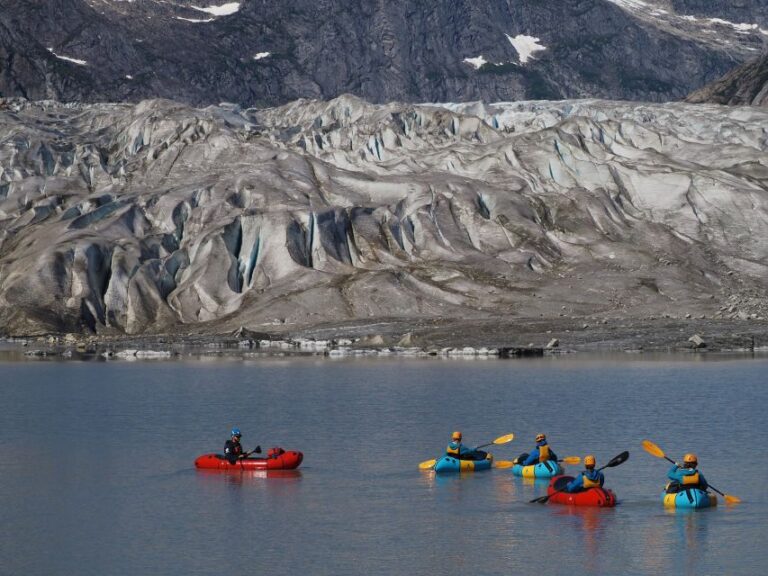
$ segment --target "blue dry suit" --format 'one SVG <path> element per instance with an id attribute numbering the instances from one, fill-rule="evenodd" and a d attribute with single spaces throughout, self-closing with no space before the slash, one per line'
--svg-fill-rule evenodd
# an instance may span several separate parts
<path id="1" fill-rule="evenodd" d="M 603 487 L 604 481 L 604 477 L 603 473 L 597 470 L 592 470 L 586 469 L 570 482 L 566 485 L 566 491 L 570 493 L 578 492 L 595 487 Z"/>
<path id="2" fill-rule="evenodd" d="M 463 460 L 470 460 L 477 459 L 479 452 L 465 446 L 460 442 L 456 442 L 452 441 L 448 446 L 446 450 L 446 455 Z"/>
<path id="3" fill-rule="evenodd" d="M 540 448 L 546 446 L 546 452 L 548 452 L 548 457 L 544 460 L 558 460 L 557 456 L 549 447 L 546 441 L 542 441 L 537 443 L 537 447 L 529 454 L 525 461 L 520 464 L 523 466 L 527 466 L 539 463 L 540 457 Z"/>
<path id="4" fill-rule="evenodd" d="M 703 490 L 707 490 L 708 484 L 703 474 L 700 473 L 697 469 L 687 468 L 682 468 L 675 465 L 669 470 L 667 476 L 673 483 L 677 483 L 680 489 L 693 488 L 697 488 Z"/>

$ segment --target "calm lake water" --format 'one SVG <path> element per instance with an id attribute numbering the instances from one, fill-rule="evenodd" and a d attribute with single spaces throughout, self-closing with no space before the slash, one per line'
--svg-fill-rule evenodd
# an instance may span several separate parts
<path id="1" fill-rule="evenodd" d="M 751 575 L 764 573 L 768 557 L 767 438 L 768 363 L 765 359 L 605 357 L 578 357 L 525 361 L 357 360 L 196 360 L 165 362 L 0 362 L 0 573 L 18 575 L 175 575 L 241 573 L 334 575 L 359 574 L 630 574 Z M 468 444 L 479 444 L 513 431 L 517 439 L 493 452 L 501 460 L 531 449 L 536 432 L 545 432 L 560 457 L 594 452 L 602 463 L 625 449 L 632 453 L 628 462 L 605 473 L 622 503 L 611 511 L 531 504 L 527 500 L 544 493 L 546 484 L 528 484 L 505 469 L 446 478 L 418 471 L 418 462 L 440 455 L 453 429 L 462 429 Z M 659 500 L 668 465 L 641 450 L 640 440 L 651 438 L 674 459 L 694 450 L 707 477 L 717 488 L 743 498 L 742 505 L 686 513 L 664 511 Z M 243 429 L 245 447 L 278 445 L 306 453 L 298 474 L 275 477 L 195 471 L 195 456 L 221 450 L 233 424 Z"/>

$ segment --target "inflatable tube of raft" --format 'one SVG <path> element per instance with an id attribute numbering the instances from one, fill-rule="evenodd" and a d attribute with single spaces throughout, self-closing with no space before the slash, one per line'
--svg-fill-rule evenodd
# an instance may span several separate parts
<path id="1" fill-rule="evenodd" d="M 613 491 L 597 487 L 574 493 L 560 492 L 569 482 L 573 480 L 572 476 L 561 475 L 553 478 L 550 482 L 547 492 L 549 496 L 548 502 L 558 504 L 577 506 L 612 507 L 616 505 L 616 497 Z"/>
<path id="2" fill-rule="evenodd" d="M 545 461 L 533 465 L 523 466 L 516 464 L 512 467 L 512 473 L 516 476 L 528 478 L 549 478 L 563 474 L 563 468 L 555 461 Z"/>
<path id="3" fill-rule="evenodd" d="M 707 492 L 696 488 L 687 488 L 675 493 L 668 493 L 664 492 L 661 496 L 664 506 L 668 508 L 705 508 L 717 505 L 717 497 L 713 494 Z"/>
<path id="4" fill-rule="evenodd" d="M 304 458 L 302 452 L 294 451 L 285 451 L 272 457 L 262 458 L 247 458 L 239 460 L 232 464 L 221 454 L 206 454 L 199 457 L 195 460 L 195 465 L 198 469 L 221 470 L 225 471 L 274 470 L 290 470 L 298 468 Z"/>
<path id="5" fill-rule="evenodd" d="M 477 460 L 465 460 L 446 455 L 437 460 L 434 469 L 436 473 L 441 473 L 472 472 L 486 470 L 492 468 L 493 458 L 492 454 L 486 454 L 485 459 Z"/>

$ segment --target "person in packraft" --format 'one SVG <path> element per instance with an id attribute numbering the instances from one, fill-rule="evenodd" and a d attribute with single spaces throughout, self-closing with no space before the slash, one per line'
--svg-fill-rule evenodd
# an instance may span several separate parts
<path id="1" fill-rule="evenodd" d="M 708 487 L 708 483 L 702 474 L 697 469 L 698 463 L 696 455 L 692 453 L 688 453 L 684 455 L 682 466 L 676 463 L 672 467 L 666 476 L 671 480 L 666 489 L 667 493 L 674 493 L 691 488 L 696 488 L 706 491 Z"/>
<path id="2" fill-rule="evenodd" d="M 252 453 L 261 453 L 261 449 L 258 445 L 253 452 L 246 452 L 244 451 L 240 442 L 242 435 L 239 428 L 233 428 L 231 431 L 231 439 L 226 441 L 224 449 L 224 456 L 231 464 L 235 464 L 240 459 L 247 458 Z"/>
<path id="3" fill-rule="evenodd" d="M 549 447 L 545 434 L 541 433 L 536 436 L 536 447 L 520 464 L 523 466 L 528 466 L 551 460 L 555 461 L 557 460 L 557 456 Z"/>
<path id="4" fill-rule="evenodd" d="M 446 455 L 462 460 L 476 460 L 485 458 L 486 453 L 482 451 L 473 450 L 462 444 L 462 434 L 459 430 L 452 433 L 452 439 L 446 450 Z"/>
<path id="5" fill-rule="evenodd" d="M 580 473 L 577 477 L 567 484 L 566 491 L 570 493 L 580 492 L 592 488 L 598 487 L 602 488 L 604 483 L 604 476 L 602 472 L 595 470 L 596 460 L 594 455 L 587 455 L 584 459 L 585 470 Z"/>

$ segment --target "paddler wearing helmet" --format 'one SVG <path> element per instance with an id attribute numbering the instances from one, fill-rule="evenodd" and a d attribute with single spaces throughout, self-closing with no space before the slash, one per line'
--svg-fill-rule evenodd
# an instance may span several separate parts
<path id="1" fill-rule="evenodd" d="M 698 471 L 698 460 L 696 455 L 692 453 L 688 453 L 684 455 L 682 466 L 677 463 L 668 471 L 667 477 L 671 480 L 666 489 L 667 493 L 676 493 L 682 490 L 693 488 L 697 488 L 701 490 L 707 490 L 708 484 L 703 474 Z"/>
<path id="2" fill-rule="evenodd" d="M 245 452 L 242 447 L 240 441 L 242 434 L 239 428 L 235 427 L 231 430 L 230 440 L 226 441 L 224 449 L 224 456 L 231 464 L 235 464 L 240 459 L 246 458 L 253 453 L 261 453 L 261 447 L 257 446 L 255 450 L 251 452 Z"/>
<path id="3" fill-rule="evenodd" d="M 535 436 L 536 447 L 528 454 L 526 458 L 519 462 L 523 466 L 527 466 L 536 464 L 550 460 L 556 461 L 558 459 L 556 454 L 551 450 L 548 444 L 546 434 L 540 433 Z"/>
<path id="4" fill-rule="evenodd" d="M 446 455 L 455 458 L 462 460 L 482 460 L 486 458 L 487 453 L 481 450 L 476 450 L 466 447 L 462 442 L 463 436 L 460 431 L 454 431 L 450 442 L 446 450 Z"/>
<path id="5" fill-rule="evenodd" d="M 566 491 L 570 493 L 579 492 L 596 487 L 603 487 L 604 481 L 604 476 L 602 472 L 595 470 L 596 460 L 595 455 L 587 455 L 584 459 L 585 470 L 580 473 L 577 477 L 567 484 Z"/>

